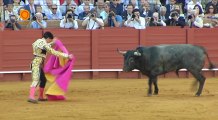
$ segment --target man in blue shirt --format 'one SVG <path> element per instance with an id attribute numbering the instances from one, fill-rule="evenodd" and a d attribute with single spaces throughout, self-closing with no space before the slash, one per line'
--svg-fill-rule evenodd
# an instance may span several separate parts
<path id="1" fill-rule="evenodd" d="M 41 29 L 39 28 L 43 29 L 47 27 L 47 23 L 43 20 L 43 15 L 40 13 L 36 13 L 35 18 L 36 16 L 36 20 L 34 20 L 31 24 L 31 28 L 37 29 Z"/>
<path id="2" fill-rule="evenodd" d="M 121 27 L 122 25 L 122 17 L 120 15 L 116 15 L 116 12 L 112 10 L 111 10 L 108 16 L 108 26 L 111 27 Z"/>

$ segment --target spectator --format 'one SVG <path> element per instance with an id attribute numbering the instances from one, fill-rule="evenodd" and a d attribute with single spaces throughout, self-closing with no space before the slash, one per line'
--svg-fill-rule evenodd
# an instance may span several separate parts
<path id="1" fill-rule="evenodd" d="M 73 12 L 75 19 L 78 19 L 78 14 L 76 12 L 77 6 L 78 5 L 74 4 L 70 6 L 72 7 L 68 8 L 71 9 Z"/>
<path id="2" fill-rule="evenodd" d="M 134 9 L 132 13 L 133 13 L 132 17 L 125 21 L 124 25 L 127 27 L 134 27 L 136 29 L 145 29 L 145 25 L 146 27 L 145 23 L 145 19 L 142 17 L 140 17 L 140 14 L 139 9 Z"/>
<path id="3" fill-rule="evenodd" d="M 179 13 L 175 10 L 171 12 L 170 19 L 167 20 L 166 23 L 168 26 L 180 26 L 182 29 L 185 25 L 185 21 L 184 17 L 179 17 Z"/>
<path id="4" fill-rule="evenodd" d="M 211 0 L 211 2 L 208 2 L 206 5 L 205 10 L 209 10 L 208 9 L 211 4 L 216 6 L 216 11 L 214 12 L 218 13 L 218 0 Z"/>
<path id="5" fill-rule="evenodd" d="M 160 7 L 161 7 L 161 3 L 160 0 L 149 0 L 150 8 L 150 10 L 154 12 L 158 12 Z"/>
<path id="6" fill-rule="evenodd" d="M 120 15 L 116 15 L 116 12 L 112 10 L 111 10 L 108 16 L 108 21 L 107 19 L 108 23 L 107 21 L 109 27 L 121 27 L 122 25 L 122 17 Z"/>
<path id="7" fill-rule="evenodd" d="M 4 21 L 7 21 L 5 22 L 9 21 L 11 15 L 16 15 L 13 10 L 13 4 L 8 4 L 7 3 L 6 8 L 4 15 Z"/>
<path id="8" fill-rule="evenodd" d="M 84 7 L 85 5 L 90 6 L 90 10 L 94 9 L 95 8 L 93 4 L 92 4 L 90 0 L 81 0 L 84 2 L 80 5 L 79 6 L 76 11 L 78 12 L 75 12 L 79 14 L 83 12 L 84 12 Z"/>
<path id="9" fill-rule="evenodd" d="M 152 11 L 150 9 L 150 4 L 148 2 L 147 0 L 144 4 L 143 3 L 140 9 L 140 15 L 143 17 L 152 17 Z"/>
<path id="10" fill-rule="evenodd" d="M 159 19 L 159 15 L 158 12 L 155 12 L 154 11 L 153 16 L 150 20 L 149 26 L 166 26 L 166 23 L 162 20 Z"/>
<path id="11" fill-rule="evenodd" d="M 96 15 L 97 15 L 96 11 L 91 11 L 90 15 L 89 13 L 88 15 L 84 21 L 82 22 L 82 26 L 86 27 L 87 30 L 91 30 L 98 29 L 102 28 L 104 25 L 104 23 L 102 19 L 101 18 L 97 18 Z"/>
<path id="12" fill-rule="evenodd" d="M 2 0 L 0 0 L 0 22 L 4 21 L 4 5 L 3 7 L 4 4 Z"/>
<path id="13" fill-rule="evenodd" d="M 16 19 L 17 19 L 15 15 L 10 15 L 10 18 L 8 22 L 6 22 L 5 28 L 11 28 L 13 30 L 20 30 L 21 28 L 20 24 L 18 23 Z"/>
<path id="14" fill-rule="evenodd" d="M 30 14 L 31 12 L 31 18 L 35 15 L 36 11 L 35 5 L 34 4 L 34 0 L 28 0 L 28 2 L 29 4 L 24 6 L 25 9 L 29 11 Z"/>
<path id="15" fill-rule="evenodd" d="M 112 0 L 112 2 L 110 4 L 110 9 L 112 9 L 116 10 L 117 15 L 121 15 L 122 17 L 123 11 L 123 5 L 119 3 L 119 0 Z"/>
<path id="16" fill-rule="evenodd" d="M 43 16 L 43 20 L 47 20 L 48 19 L 45 13 L 43 13 L 42 9 L 43 8 L 39 5 L 36 6 L 36 11 L 37 13 L 41 13 Z"/>
<path id="17" fill-rule="evenodd" d="M 164 22 L 169 19 L 166 17 L 166 7 L 165 6 L 161 6 L 160 9 L 159 13 L 160 15 L 159 17 L 161 21 L 162 19 Z"/>
<path id="18" fill-rule="evenodd" d="M 76 29 L 78 29 L 78 24 L 74 17 L 73 11 L 70 9 L 68 9 L 64 18 L 61 20 L 60 25 L 61 28 Z"/>
<path id="19" fill-rule="evenodd" d="M 47 12 L 46 16 L 48 17 L 48 20 L 58 20 L 62 19 L 62 14 L 58 8 L 57 5 L 55 5 L 55 4 L 51 6 L 50 12 Z"/>
<path id="20" fill-rule="evenodd" d="M 132 17 L 132 12 L 134 9 L 133 3 L 132 5 L 131 3 L 127 5 L 127 9 L 123 12 L 122 17 L 122 19 L 126 21 L 127 20 Z"/>
<path id="21" fill-rule="evenodd" d="M 77 5 L 74 1 L 75 0 L 65 0 L 63 4 L 60 6 L 60 10 L 63 16 L 65 15 L 67 10 L 70 9 L 71 9 L 72 6 L 75 6 L 76 9 Z"/>
<path id="22" fill-rule="evenodd" d="M 109 2 L 105 2 L 104 7 L 104 11 L 102 13 L 101 11 L 100 18 L 102 18 L 104 22 L 105 23 L 107 24 L 108 17 L 110 10 L 110 3 Z"/>
<path id="23" fill-rule="evenodd" d="M 176 0 L 170 0 L 170 3 L 166 5 L 166 9 L 167 9 L 166 13 L 166 17 L 168 20 L 171 12 L 174 8 L 174 6 L 176 2 Z"/>
<path id="24" fill-rule="evenodd" d="M 46 5 L 46 0 L 34 0 L 34 5 L 42 5 L 40 6 Z M 28 0 L 26 0 L 26 4 L 29 4 Z"/>
<path id="25" fill-rule="evenodd" d="M 130 0 L 130 2 L 134 7 L 134 9 L 139 9 L 139 7 L 138 0 Z"/>
<path id="26" fill-rule="evenodd" d="M 85 5 L 84 7 L 84 11 L 83 12 L 79 14 L 78 19 L 83 20 L 85 20 L 87 16 L 90 12 L 90 6 L 89 5 Z"/>
<path id="27" fill-rule="evenodd" d="M 186 13 L 185 8 L 186 2 L 185 1 L 187 0 L 176 0 L 176 4 L 179 5 L 180 9 L 180 14 L 179 12 L 180 15 Z"/>
<path id="28" fill-rule="evenodd" d="M 193 11 L 191 11 L 189 16 L 188 17 L 189 20 L 188 21 L 190 27 L 194 27 L 201 28 L 203 27 L 203 23 L 202 14 L 203 12 L 200 5 L 195 5 Z"/>
<path id="29" fill-rule="evenodd" d="M 100 18 L 100 14 L 105 11 L 104 8 L 104 3 L 105 5 L 104 0 L 98 0 L 96 4 L 97 6 L 96 7 L 97 13 L 97 17 Z"/>
<path id="30" fill-rule="evenodd" d="M 14 0 L 13 7 L 14 5 L 13 10 L 13 11 L 16 15 L 20 14 L 18 13 L 20 8 L 24 6 L 25 5 L 21 3 L 21 0 Z M 16 17 L 18 17 L 17 15 Z"/>
<path id="31" fill-rule="evenodd" d="M 175 4 L 173 10 L 179 11 L 178 12 L 178 13 L 180 17 L 184 17 L 185 19 L 185 14 L 184 16 L 183 11 L 181 7 L 183 7 L 179 4 Z"/>
<path id="32" fill-rule="evenodd" d="M 47 23 L 43 20 L 43 15 L 40 13 L 36 13 L 35 18 L 37 19 L 35 20 L 31 23 L 31 28 L 38 29 L 43 29 L 47 27 Z"/>
<path id="33" fill-rule="evenodd" d="M 189 15 L 193 13 L 191 11 L 194 9 L 195 5 L 199 5 L 201 7 L 202 13 L 203 15 L 204 11 L 203 8 L 201 4 L 202 3 L 197 0 L 190 0 L 192 1 L 188 2 L 187 7 L 187 14 Z"/>
<path id="34" fill-rule="evenodd" d="M 120 0 L 120 4 L 124 5 L 123 6 L 123 11 L 126 10 L 127 5 L 130 4 L 130 0 Z"/>
<path id="35" fill-rule="evenodd" d="M 45 13 L 46 17 L 47 15 L 52 13 L 52 7 L 53 3 L 52 0 L 45 0 L 46 4 L 42 6 L 42 12 Z"/>
<path id="36" fill-rule="evenodd" d="M 216 13 L 217 9 L 216 11 L 216 6 L 213 4 L 211 4 L 207 7 L 206 12 L 203 20 L 204 24 L 204 27 L 208 27 L 212 28 L 218 25 L 218 14 Z"/>

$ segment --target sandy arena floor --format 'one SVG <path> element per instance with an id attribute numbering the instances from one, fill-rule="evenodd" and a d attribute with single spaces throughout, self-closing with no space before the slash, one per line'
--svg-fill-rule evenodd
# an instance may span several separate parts
<path id="1" fill-rule="evenodd" d="M 41 102 L 38 104 L 32 104 L 27 102 L 28 93 L 30 82 L 0 82 L 0 120 L 218 120 L 218 78 L 213 78 L 207 79 L 202 96 L 200 97 L 194 97 L 195 92 L 190 89 L 194 79 L 162 79 L 159 80 L 159 87 L 160 91 L 158 96 L 147 97 L 147 80 L 143 79 L 131 79 L 123 80 L 125 79 L 89 80 L 75 80 L 71 81 L 70 87 L 68 92 L 66 101 L 52 102 L 51 101 L 45 102 Z"/>

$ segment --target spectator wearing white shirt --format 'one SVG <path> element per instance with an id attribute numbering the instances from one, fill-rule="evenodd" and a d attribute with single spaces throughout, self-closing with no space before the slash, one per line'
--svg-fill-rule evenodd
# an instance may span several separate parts
<path id="1" fill-rule="evenodd" d="M 60 25 L 61 28 L 76 29 L 78 29 L 78 25 L 77 21 L 76 21 L 72 10 L 70 9 L 68 9 L 64 18 L 64 19 L 61 20 Z"/>
<path id="2" fill-rule="evenodd" d="M 11 15 L 16 15 L 16 13 L 14 13 L 13 8 L 13 4 L 7 4 L 6 6 L 6 10 L 3 12 L 5 12 L 4 15 L 4 21 L 7 22 L 9 21 L 7 20 L 9 20 Z"/>
<path id="3" fill-rule="evenodd" d="M 190 3 L 189 1 L 187 5 L 188 15 L 190 15 L 190 13 L 194 8 L 195 5 L 199 5 L 203 11 L 201 12 L 205 13 L 204 12 L 201 2 L 198 0 L 191 0 Z"/>
<path id="4" fill-rule="evenodd" d="M 100 18 L 95 17 L 97 16 L 97 15 L 96 11 L 93 11 L 89 14 L 88 15 L 84 21 L 83 20 L 82 25 L 84 28 L 85 26 L 87 30 L 90 30 L 99 29 L 104 26 L 104 23 L 102 19 Z"/>
<path id="5" fill-rule="evenodd" d="M 140 14 L 139 9 L 134 9 L 132 13 L 133 13 L 132 17 L 128 19 L 124 22 L 124 25 L 127 27 L 134 27 L 136 29 L 145 29 L 145 25 L 146 27 L 145 23 L 145 19 L 142 17 L 140 17 Z"/>
<path id="6" fill-rule="evenodd" d="M 203 20 L 202 16 L 203 12 L 202 11 L 204 10 L 202 10 L 200 5 L 196 5 L 195 4 L 194 9 L 190 14 L 192 14 L 188 16 L 188 20 L 189 18 L 188 22 L 191 28 L 192 27 L 199 28 L 203 28 Z"/>

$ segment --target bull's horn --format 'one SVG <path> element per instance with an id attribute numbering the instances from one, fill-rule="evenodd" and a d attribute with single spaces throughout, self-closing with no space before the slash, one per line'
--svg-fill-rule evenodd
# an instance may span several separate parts
<path id="1" fill-rule="evenodd" d="M 137 50 L 135 53 L 134 51 L 134 55 L 139 56 L 141 56 L 141 52 L 140 54 Z"/>
<path id="2" fill-rule="evenodd" d="M 117 52 L 119 52 L 121 54 L 125 55 L 126 53 L 126 51 L 122 51 L 117 48 Z"/>

